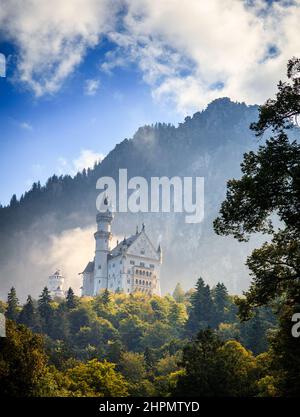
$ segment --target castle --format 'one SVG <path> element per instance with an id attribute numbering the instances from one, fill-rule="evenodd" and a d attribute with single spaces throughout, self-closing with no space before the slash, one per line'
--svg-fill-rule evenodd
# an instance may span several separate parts
<path id="1" fill-rule="evenodd" d="M 82 296 L 94 296 L 105 289 L 114 292 L 123 292 L 128 294 L 136 291 L 140 291 L 146 293 L 160 295 L 160 269 L 162 261 L 162 252 L 160 244 L 156 250 L 145 231 L 145 227 L 143 223 L 141 231 L 136 230 L 135 234 L 119 243 L 111 250 L 112 233 L 111 232 L 111 224 L 113 220 L 113 211 L 106 197 L 105 196 L 101 211 L 96 215 L 97 226 L 97 230 L 94 235 L 96 243 L 94 260 L 88 263 L 84 271 L 80 273 L 83 277 Z"/>
<path id="2" fill-rule="evenodd" d="M 64 278 L 61 274 L 59 270 L 56 270 L 54 274 L 50 276 L 49 277 L 48 284 L 48 288 L 50 292 L 50 295 L 54 298 L 64 298 L 65 294 L 63 290 L 64 282 Z"/>

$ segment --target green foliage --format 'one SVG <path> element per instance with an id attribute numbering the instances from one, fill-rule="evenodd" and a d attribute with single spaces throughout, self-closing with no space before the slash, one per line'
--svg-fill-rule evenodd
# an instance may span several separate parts
<path id="1" fill-rule="evenodd" d="M 189 334 L 196 334 L 199 330 L 204 329 L 208 327 L 214 327 L 215 323 L 214 316 L 214 307 L 212 298 L 209 286 L 205 284 L 203 279 L 199 278 L 196 285 L 196 291 L 191 295 L 190 299 L 191 305 L 189 313 L 189 317 L 186 324 L 186 328 Z"/>
<path id="2" fill-rule="evenodd" d="M 180 303 L 184 302 L 185 297 L 185 293 L 183 289 L 182 288 L 180 283 L 177 283 L 172 295 L 173 295 L 174 300 Z"/>
<path id="3" fill-rule="evenodd" d="M 122 375 L 115 370 L 115 365 L 108 362 L 100 362 L 94 359 L 85 363 L 81 363 L 73 368 L 70 368 L 66 373 L 66 375 L 69 380 L 69 386 L 68 388 L 72 396 L 97 397 L 122 397 L 127 396 L 127 391 L 128 385 Z"/>
<path id="4" fill-rule="evenodd" d="M 34 302 L 31 296 L 29 295 L 26 302 L 21 310 L 18 319 L 19 324 L 23 324 L 32 330 L 36 332 L 40 331 L 41 324 L 40 323 L 40 318 L 37 310 L 34 304 Z"/>
<path id="5" fill-rule="evenodd" d="M 212 292 L 213 296 L 214 305 L 215 309 L 215 313 L 217 317 L 218 324 L 225 321 L 226 317 L 226 309 L 229 303 L 228 296 L 228 292 L 226 286 L 222 283 L 218 283 Z"/>
<path id="6" fill-rule="evenodd" d="M 41 323 L 43 332 L 47 334 L 51 334 L 52 328 L 53 310 L 51 304 L 52 299 L 51 298 L 50 293 L 47 287 L 44 287 L 42 293 L 39 298 L 38 303 L 38 311 L 41 318 Z"/>
<path id="7" fill-rule="evenodd" d="M 8 319 L 15 320 L 16 322 L 18 315 L 18 302 L 19 302 L 17 297 L 15 288 L 13 286 L 8 294 L 7 303 L 7 307 L 6 312 L 5 314 Z"/>
<path id="8" fill-rule="evenodd" d="M 196 327 L 202 323 L 201 318 L 207 313 L 204 307 L 209 306 L 210 319 L 218 328 L 219 341 L 218 346 L 223 347 L 224 342 L 234 338 L 243 342 L 248 347 L 251 341 L 251 332 L 247 327 L 242 331 L 234 309 L 233 298 L 228 295 L 225 287 L 220 284 L 211 290 L 201 279 L 196 291 L 190 292 L 191 296 L 185 296 L 184 302 L 176 302 L 172 296 L 159 297 L 136 293 L 128 296 L 124 294 L 109 294 L 109 303 L 103 303 L 103 293 L 94 298 L 76 299 L 76 304 L 71 306 L 67 301 L 52 302 L 48 292 L 45 288 L 37 305 L 29 296 L 19 315 L 18 320 L 23 322 L 30 328 L 44 333 L 45 349 L 41 339 L 40 352 L 44 361 L 44 374 L 40 376 L 38 388 L 31 395 L 76 396 L 129 395 L 134 396 L 170 396 L 184 375 L 191 379 L 189 383 L 193 385 L 193 376 L 187 373 L 187 363 L 182 357 L 182 353 L 194 345 L 186 339 L 187 325 L 193 311 L 201 316 L 194 315 Z M 269 369 L 261 366 L 262 371 L 257 376 L 257 381 L 261 380 L 258 395 L 268 392 L 273 393 L 272 389 L 266 387 L 264 376 L 278 377 Z M 226 361 L 234 362 L 227 350 L 221 354 L 218 350 L 218 365 L 226 369 Z M 271 322 L 269 315 L 260 313 L 259 318 L 261 327 L 265 329 Z M 209 363 L 211 356 L 207 355 L 208 361 L 202 365 L 212 372 Z M 190 328 L 188 336 L 192 338 L 196 336 L 196 331 Z M 42 328 L 36 325 L 42 312 Z M 210 301 L 200 307 L 199 300 Z M 240 369 L 244 369 L 241 363 L 236 359 Z M 234 368 L 226 371 L 234 375 Z M 265 340 L 265 333 L 258 336 Z M 239 390 L 233 395 L 241 395 Z M 74 296 L 69 292 L 71 301 Z M 262 343 L 259 339 L 256 344 Z"/>
<path id="9" fill-rule="evenodd" d="M 48 395 L 50 388 L 46 382 L 49 372 L 47 365 L 47 357 L 44 352 L 44 348 L 42 336 L 34 334 L 24 326 L 15 324 L 13 321 L 7 320 L 6 333 L 6 338 L 0 338 L 0 384 L 1 396 L 23 397 Z"/>
<path id="10" fill-rule="evenodd" d="M 181 364 L 184 368 L 186 372 L 179 376 L 177 385 L 174 391 L 174 395 L 185 396 L 198 396 L 202 397 L 213 396 L 253 396 L 257 393 L 256 380 L 257 367 L 254 357 L 236 341 L 229 341 L 225 343 L 218 338 L 212 330 L 208 329 L 200 331 L 196 340 L 192 343 L 187 345 L 183 350 L 183 356 Z"/>
<path id="11" fill-rule="evenodd" d="M 261 136 L 269 127 L 275 132 L 282 130 L 284 128 L 291 128 L 292 126 L 291 120 L 300 114 L 300 103 L 299 99 L 300 95 L 300 81 L 299 77 L 300 71 L 300 58 L 295 58 L 290 59 L 287 66 L 287 76 L 289 81 L 285 82 L 280 81 L 278 85 L 278 91 L 276 95 L 276 99 L 271 99 L 267 100 L 266 104 L 260 107 L 259 112 L 259 121 L 251 124 L 251 128 L 256 132 L 257 136 Z"/>
<path id="12" fill-rule="evenodd" d="M 262 232 L 270 234 L 271 238 L 259 248 L 254 250 L 246 261 L 253 279 L 251 285 L 244 298 L 238 300 L 240 318 L 244 320 L 253 317 L 251 326 L 247 330 L 248 343 L 255 347 L 257 352 L 266 349 L 254 340 L 264 332 L 255 307 L 277 305 L 277 313 L 279 317 L 279 330 L 272 335 L 270 350 L 275 371 L 260 380 L 260 395 L 276 393 L 280 395 L 299 396 L 300 390 L 299 380 L 300 368 L 298 340 L 291 335 L 291 319 L 293 312 L 299 312 L 300 304 L 300 175 L 300 144 L 296 141 L 290 141 L 285 130 L 292 127 L 291 118 L 300 115 L 300 58 L 294 58 L 289 61 L 287 69 L 288 82 L 279 82 L 276 99 L 267 101 L 260 109 L 259 120 L 250 126 L 259 137 L 270 128 L 275 135 L 259 147 L 258 151 L 245 154 L 241 165 L 242 177 L 238 180 L 228 181 L 226 199 L 222 204 L 219 217 L 214 222 L 215 231 L 219 234 L 227 235 L 231 234 L 239 240 L 247 240 L 252 233 Z"/>
<path id="13" fill-rule="evenodd" d="M 74 293 L 73 289 L 70 287 L 68 290 L 66 298 L 66 305 L 69 310 L 75 309 L 78 304 L 78 302 Z"/>
<path id="14" fill-rule="evenodd" d="M 146 362 L 143 354 L 139 353 L 129 352 L 124 352 L 121 357 L 120 363 L 120 367 L 121 371 L 125 378 L 129 383 L 129 392 L 131 396 L 151 396 L 155 394 L 155 390 L 153 385 L 147 378 Z"/>

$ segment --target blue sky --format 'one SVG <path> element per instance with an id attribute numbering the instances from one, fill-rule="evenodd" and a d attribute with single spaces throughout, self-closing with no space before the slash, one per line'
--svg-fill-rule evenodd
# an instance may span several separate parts
<path id="1" fill-rule="evenodd" d="M 62 88 L 56 93 L 38 98 L 18 85 L 14 85 L 11 78 L 14 71 L 13 62 L 7 64 L 7 78 L 0 78 L 0 113 L 1 133 L 0 142 L 1 146 L 0 161 L 0 202 L 4 204 L 8 203 L 13 192 L 20 196 L 35 181 L 40 180 L 43 184 L 51 174 L 75 173 L 76 166 L 80 166 L 80 158 L 84 159 L 85 151 L 92 157 L 92 153 L 106 155 L 119 142 L 125 138 L 130 138 L 140 125 L 162 121 L 175 123 L 182 118 L 176 111 L 170 111 L 163 103 L 159 105 L 152 100 L 150 87 L 142 81 L 139 71 L 134 67 L 119 69 L 110 74 L 102 73 L 97 69 L 106 50 L 104 42 L 103 48 L 90 51 L 84 61 L 65 82 Z M 90 79 L 98 88 L 88 94 L 87 86 Z M 90 162 L 82 160 L 82 164 Z"/>
<path id="2" fill-rule="evenodd" d="M 180 0 L 114 0 L 51 0 L 3 0 L 0 13 L 0 52 L 7 58 L 7 78 L 0 78 L 0 203 L 7 204 L 13 192 L 19 196 L 35 181 L 39 180 L 43 183 L 51 174 L 74 173 L 92 164 L 95 159 L 107 154 L 115 145 L 126 137 L 131 137 L 139 126 L 159 121 L 177 124 L 186 115 L 205 108 L 210 101 L 221 96 L 228 96 L 234 100 L 260 104 L 275 93 L 277 80 L 284 78 L 287 60 L 295 55 L 300 56 L 300 0 L 275 2 L 255 0 L 247 1 L 217 0 L 203 1 L 189 0 L 188 5 Z"/>

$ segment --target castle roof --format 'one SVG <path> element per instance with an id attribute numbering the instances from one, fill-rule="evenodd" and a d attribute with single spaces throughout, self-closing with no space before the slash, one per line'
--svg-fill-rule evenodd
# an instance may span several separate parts
<path id="1" fill-rule="evenodd" d="M 94 271 L 94 261 L 90 261 L 87 265 L 86 267 L 82 273 L 90 273 Z"/>
<path id="2" fill-rule="evenodd" d="M 137 233 L 127 238 L 124 238 L 116 247 L 111 250 L 110 257 L 115 257 L 120 255 L 121 253 L 122 248 L 124 245 L 128 248 L 133 244 L 136 239 L 140 236 L 142 232 L 138 233 Z"/>

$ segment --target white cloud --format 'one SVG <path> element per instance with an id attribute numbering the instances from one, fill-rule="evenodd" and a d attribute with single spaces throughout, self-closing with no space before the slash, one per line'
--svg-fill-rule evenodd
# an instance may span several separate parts
<path id="1" fill-rule="evenodd" d="M 261 0 L 254 1 L 251 7 L 242 1 L 222 0 L 199 1 L 191 0 L 187 3 L 180 0 L 163 1 L 157 0 L 127 0 L 128 12 L 124 19 L 124 31 L 110 33 L 110 39 L 118 45 L 118 49 L 107 54 L 107 60 L 103 65 L 104 71 L 112 71 L 114 66 L 127 65 L 129 61 L 137 64 L 142 73 L 144 80 L 151 86 L 153 97 L 158 100 L 162 100 L 175 106 L 179 112 L 185 113 L 204 107 L 212 99 L 226 95 L 235 100 L 251 103 L 260 103 L 275 92 L 277 81 L 285 75 L 286 61 L 294 55 L 300 55 L 300 0 L 288 6 L 286 1 L 273 2 L 272 6 Z"/>
<path id="2" fill-rule="evenodd" d="M 94 96 L 97 92 L 100 86 L 100 81 L 96 79 L 89 79 L 85 81 L 85 94 L 89 96 Z"/>
<path id="3" fill-rule="evenodd" d="M 93 167 L 95 162 L 101 161 L 104 157 L 104 155 L 90 150 L 82 150 L 79 157 L 73 161 L 74 166 L 77 171 L 81 171 L 84 169 L 91 168 Z"/>
<path id="4" fill-rule="evenodd" d="M 21 122 L 20 125 L 21 128 L 25 130 L 29 130 L 29 131 L 33 130 L 33 128 L 31 124 L 27 122 Z"/>
<path id="5" fill-rule="evenodd" d="M 83 59 L 88 48 L 92 48 L 98 44 L 102 34 L 107 32 L 113 27 L 116 15 L 115 10 L 119 8 L 119 0 L 112 2 L 108 0 L 6 0 L 2 0 L 0 14 L 0 31 L 10 41 L 14 42 L 18 49 L 18 80 L 24 83 L 38 96 L 48 93 L 54 93 L 59 89 L 65 79 Z"/>
<path id="6" fill-rule="evenodd" d="M 116 66 L 137 65 L 145 82 L 150 85 L 154 99 L 170 104 L 183 113 L 202 108 L 212 99 L 226 95 L 233 99 L 250 103 L 260 103 L 275 92 L 277 80 L 285 76 L 286 61 L 294 55 L 300 55 L 300 0 L 289 2 L 284 0 L 270 3 L 263 0 L 252 1 L 212 0 L 207 1 L 191 0 L 184 2 L 180 0 L 118 0 L 113 2 L 105 0 L 2 0 L 0 13 L 0 26 L 7 39 L 14 42 L 19 51 L 18 62 L 18 80 L 24 83 L 38 95 L 55 92 L 83 59 L 88 49 L 97 46 L 104 34 L 117 46 L 108 52 L 101 68 L 107 72 L 112 72 Z M 99 86 L 96 80 L 88 80 L 86 94 L 93 94 Z"/>
<path id="7" fill-rule="evenodd" d="M 85 149 L 87 150 L 81 150 L 79 157 L 74 159 L 75 160 L 69 161 L 62 156 L 58 158 L 58 166 L 57 170 L 59 175 L 66 175 L 64 174 L 74 175 L 78 172 L 80 172 L 84 169 L 92 168 L 96 162 L 103 161 L 104 155 L 93 151 Z"/>

